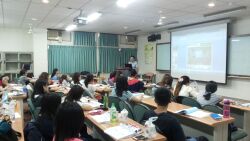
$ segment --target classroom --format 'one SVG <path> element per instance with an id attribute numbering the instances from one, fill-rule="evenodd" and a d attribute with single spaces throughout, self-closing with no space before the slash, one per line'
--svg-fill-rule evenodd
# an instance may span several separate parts
<path id="1" fill-rule="evenodd" d="M 250 0 L 0 0 L 0 141 L 250 141 L 250 32 Z"/>

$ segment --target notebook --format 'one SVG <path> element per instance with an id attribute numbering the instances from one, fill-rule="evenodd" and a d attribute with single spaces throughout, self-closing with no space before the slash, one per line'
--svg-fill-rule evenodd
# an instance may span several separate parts
<path id="1" fill-rule="evenodd" d="M 207 117 L 211 114 L 207 112 L 201 110 L 196 107 L 192 107 L 192 108 L 185 109 L 177 111 L 175 112 L 179 114 L 187 115 L 198 118 L 202 118 Z"/>

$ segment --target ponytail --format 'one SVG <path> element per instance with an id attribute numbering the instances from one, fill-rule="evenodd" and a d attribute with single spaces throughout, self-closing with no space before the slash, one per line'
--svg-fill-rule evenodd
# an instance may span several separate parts
<path id="1" fill-rule="evenodd" d="M 207 92 L 202 96 L 206 99 L 204 100 L 210 100 L 211 98 L 211 96 L 212 92 Z"/>

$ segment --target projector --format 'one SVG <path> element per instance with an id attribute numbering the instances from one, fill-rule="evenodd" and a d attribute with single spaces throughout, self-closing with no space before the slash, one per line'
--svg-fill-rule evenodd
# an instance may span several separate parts
<path id="1" fill-rule="evenodd" d="M 78 25 L 86 25 L 87 23 L 87 18 L 85 17 L 77 17 L 75 18 L 74 18 L 73 22 L 77 24 Z"/>

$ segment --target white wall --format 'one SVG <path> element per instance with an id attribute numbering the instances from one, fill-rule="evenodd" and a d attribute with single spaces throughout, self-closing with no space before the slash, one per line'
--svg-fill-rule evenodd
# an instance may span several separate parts
<path id="1" fill-rule="evenodd" d="M 32 44 L 33 44 L 32 38 L 32 34 L 28 34 L 27 32 L 28 30 L 13 28 L 0 28 L 0 51 L 13 52 L 32 52 L 33 50 Z"/>
<path id="2" fill-rule="evenodd" d="M 227 96 L 237 98 L 250 100 L 249 89 L 250 84 L 250 80 L 243 79 L 229 78 L 228 77 L 228 81 L 227 85 L 220 85 L 218 90 L 218 94 L 225 96 Z M 144 45 L 148 43 L 147 40 L 147 36 L 149 35 L 143 35 L 138 37 L 138 52 L 137 54 L 138 58 L 139 72 L 142 73 L 153 72 L 157 74 L 157 80 L 158 82 L 161 78 L 163 74 L 163 72 L 157 72 L 155 66 L 156 68 L 155 62 L 156 64 L 156 47 L 154 48 L 153 53 L 154 54 L 152 64 L 145 64 L 144 55 Z M 250 16 L 246 18 L 235 21 L 230 25 L 229 29 L 232 35 L 250 34 L 250 27 L 249 29 L 250 21 Z M 170 35 L 167 31 L 163 31 L 162 33 L 161 31 L 161 36 L 162 40 L 153 43 L 156 45 L 156 43 L 169 42 L 170 42 Z M 200 85 L 200 89 L 204 89 L 204 83 L 199 83 Z"/>
<path id="3" fill-rule="evenodd" d="M 45 29 L 35 29 L 33 35 L 33 44 L 34 64 L 34 75 L 35 77 L 39 76 L 41 72 L 48 72 L 48 52 L 47 35 L 47 30 Z"/>

